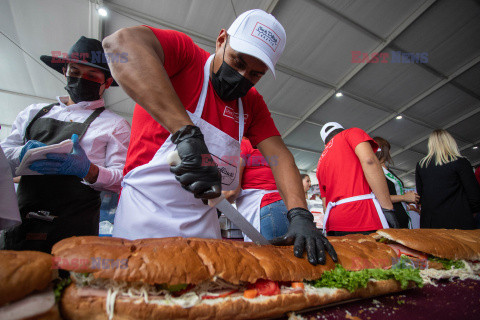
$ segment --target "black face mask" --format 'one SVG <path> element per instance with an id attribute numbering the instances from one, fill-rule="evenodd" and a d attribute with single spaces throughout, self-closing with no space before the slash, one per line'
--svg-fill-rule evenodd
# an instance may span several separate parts
<path id="1" fill-rule="evenodd" d="M 254 86 L 254 84 L 244 77 L 233 68 L 224 61 L 224 55 L 223 58 L 223 62 L 216 74 L 212 70 L 212 79 L 211 79 L 213 87 L 216 92 L 222 100 L 227 101 L 235 100 L 246 95 L 250 88 Z M 225 56 L 225 50 L 224 53 Z"/>
<path id="2" fill-rule="evenodd" d="M 100 99 L 100 93 L 99 95 L 100 87 L 105 83 L 99 83 L 81 78 L 67 76 L 67 85 L 65 88 L 69 94 L 70 98 L 76 103 L 83 101 L 94 101 Z"/>

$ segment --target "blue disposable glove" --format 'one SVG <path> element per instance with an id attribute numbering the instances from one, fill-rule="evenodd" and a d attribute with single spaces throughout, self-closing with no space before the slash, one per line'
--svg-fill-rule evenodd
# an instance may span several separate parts
<path id="1" fill-rule="evenodd" d="M 47 159 L 35 161 L 30 165 L 30 169 L 46 175 L 74 175 L 83 179 L 88 174 L 91 163 L 82 147 L 80 145 L 78 141 L 78 135 L 74 134 L 72 135 L 73 147 L 72 152 L 68 154 L 58 153 L 51 153 L 47 154 Z"/>
<path id="2" fill-rule="evenodd" d="M 46 144 L 36 140 L 29 140 L 23 147 L 21 150 L 19 157 L 19 162 L 21 162 L 26 152 L 31 149 L 42 147 L 46 146 Z"/>

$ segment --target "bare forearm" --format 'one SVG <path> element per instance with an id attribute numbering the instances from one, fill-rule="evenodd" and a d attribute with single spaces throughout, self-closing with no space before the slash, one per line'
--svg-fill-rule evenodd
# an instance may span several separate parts
<path id="1" fill-rule="evenodd" d="M 378 160 L 373 151 L 372 147 L 368 141 L 366 141 L 358 144 L 355 148 L 355 152 L 361 164 L 364 175 L 369 185 L 379 202 L 382 208 L 389 209 L 393 209 L 393 205 L 391 201 L 386 180 L 381 165 Z"/>
<path id="2" fill-rule="evenodd" d="M 103 40 L 103 44 L 106 54 L 111 54 L 114 56 L 119 56 L 124 53 L 128 54 L 128 61 L 124 63 L 117 62 L 109 63 L 112 74 L 116 80 L 130 97 L 147 111 L 154 119 L 171 132 L 175 132 L 183 126 L 188 124 L 193 125 L 185 109 L 177 95 L 163 66 L 163 51 L 159 43 L 157 45 L 154 41 L 158 41 L 149 29 L 145 27 L 136 27 L 120 30 Z"/>
<path id="3" fill-rule="evenodd" d="M 307 205 L 300 174 L 293 157 L 289 150 L 285 146 L 280 137 L 270 137 L 259 144 L 259 148 L 270 164 L 275 180 L 278 189 L 286 206 L 289 210 L 296 207 L 301 207 L 307 209 Z"/>
<path id="4" fill-rule="evenodd" d="M 402 202 L 407 201 L 405 200 L 403 195 L 390 195 L 391 202 L 394 203 Z"/>
<path id="5" fill-rule="evenodd" d="M 293 160 L 289 162 L 289 159 L 284 159 L 279 161 L 279 165 L 274 169 L 276 170 L 272 169 L 279 192 L 286 205 L 287 209 L 291 209 L 297 207 L 301 207 L 307 209 L 307 205 L 303 189 L 300 175 L 298 169 L 295 164 Z"/>
<path id="6" fill-rule="evenodd" d="M 366 162 L 361 164 L 367 181 L 372 190 L 379 202 L 382 208 L 389 209 L 393 209 L 393 205 L 389 195 L 387 183 L 380 165 L 378 161 Z"/>

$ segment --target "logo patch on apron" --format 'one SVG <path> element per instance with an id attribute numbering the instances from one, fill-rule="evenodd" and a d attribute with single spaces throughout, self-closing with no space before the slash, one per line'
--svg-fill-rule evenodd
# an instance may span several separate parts
<path id="1" fill-rule="evenodd" d="M 227 161 L 232 159 L 223 159 L 213 154 L 210 154 L 217 165 L 220 172 L 222 176 L 222 185 L 231 185 L 235 180 L 236 175 L 237 171 L 237 166 L 235 162 L 233 161 Z"/>

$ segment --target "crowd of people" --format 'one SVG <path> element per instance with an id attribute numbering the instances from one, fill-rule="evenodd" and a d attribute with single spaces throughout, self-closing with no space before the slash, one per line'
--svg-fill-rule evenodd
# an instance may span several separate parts
<path id="1" fill-rule="evenodd" d="M 175 236 L 213 238 L 221 237 L 216 209 L 204 204 L 206 200 L 219 197 L 222 192 L 273 245 L 294 245 L 294 254 L 301 258 L 305 251 L 310 264 L 324 264 L 327 253 L 336 261 L 336 254 L 326 237 L 357 233 L 367 234 L 383 228 L 413 228 L 410 204 L 421 208 L 420 228 L 476 228 L 474 214 L 480 210 L 480 189 L 468 160 L 460 155 L 454 139 L 444 130 L 434 130 L 428 142 L 429 153 L 416 167 L 416 191 L 406 191 L 401 179 L 391 169 L 390 143 L 381 137 L 372 138 L 360 128 L 345 129 L 336 122 L 325 123 L 320 134 L 325 146 L 316 171 L 324 212 L 323 229 L 317 228 L 307 200 L 312 181 L 307 174 L 301 175 L 290 152 L 284 144 L 262 97 L 254 87 L 269 70 L 275 77 L 275 66 L 285 48 L 286 36 L 284 28 L 271 14 L 257 9 L 242 13 L 227 30 L 222 29 L 216 40 L 215 52 L 211 54 L 202 49 L 184 33 L 145 26 L 123 28 L 101 41 L 82 37 L 70 49 L 68 57 L 41 56 L 42 61 L 65 77 L 67 94 L 51 104 L 39 103 L 30 105 L 16 117 L 9 136 L 1 142 L 0 163 L 3 174 L 0 183 L 2 192 L 0 228 L 5 230 L 5 249 L 50 251 L 53 244 L 62 239 L 76 235 L 98 235 L 100 191 L 121 192 L 115 216 L 113 235 L 129 239 Z M 103 97 L 108 88 L 118 85 L 136 102 L 131 127 L 124 119 L 105 108 Z M 12 178 L 16 175 L 16 167 L 37 148 L 58 144 L 70 138 L 73 146 L 70 153 L 48 153 L 45 158 L 32 162 L 28 167 L 34 174 L 22 175 L 15 197 Z M 128 52 L 128 63 L 106 63 L 85 52 L 112 54 Z M 175 150 L 181 162 L 171 167 L 166 159 Z"/>

